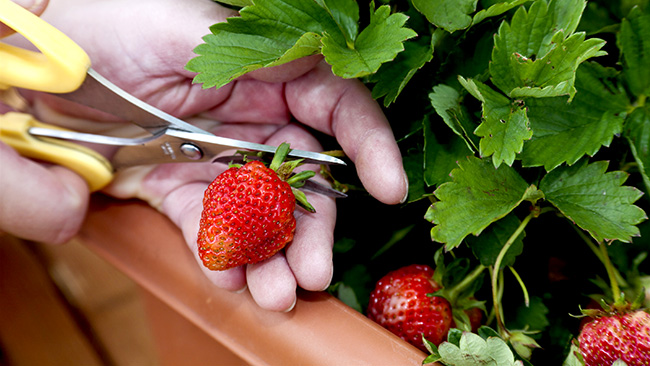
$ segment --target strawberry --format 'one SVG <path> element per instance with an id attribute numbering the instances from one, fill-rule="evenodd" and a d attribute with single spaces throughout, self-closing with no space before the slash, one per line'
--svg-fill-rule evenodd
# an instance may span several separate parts
<path id="1" fill-rule="evenodd" d="M 629 312 L 617 313 L 611 313 L 594 318 L 591 322 L 585 324 L 578 337 L 580 351 L 586 366 L 601 365 L 610 365 L 615 361 L 621 358 L 628 366 L 645 365 L 650 365 L 650 315 L 641 309 Z"/>
<path id="2" fill-rule="evenodd" d="M 368 317 L 411 344 L 426 352 L 422 339 L 423 334 L 427 340 L 437 345 L 445 340 L 452 321 L 452 311 L 449 303 L 445 298 L 431 295 L 442 288 L 433 279 L 434 271 L 430 266 L 413 264 L 390 272 L 380 279 L 370 296 L 370 302 L 368 308 Z"/>
<path id="3" fill-rule="evenodd" d="M 296 205 L 296 199 L 292 187 L 286 180 L 297 163 L 293 162 L 281 164 L 289 150 L 287 144 L 282 144 L 269 168 L 261 162 L 253 160 L 242 166 L 233 166 L 221 174 L 209 185 L 204 194 L 203 206 L 197 243 L 199 255 L 204 265 L 211 270 L 225 270 L 245 264 L 260 262 L 272 256 L 282 249 L 293 239 L 296 223 L 293 213 Z M 293 178 L 293 182 L 313 176 L 313 174 L 297 174 L 298 180 Z"/>

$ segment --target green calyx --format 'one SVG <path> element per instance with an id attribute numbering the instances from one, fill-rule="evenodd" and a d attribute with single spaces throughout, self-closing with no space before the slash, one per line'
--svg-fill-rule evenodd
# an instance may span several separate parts
<path id="1" fill-rule="evenodd" d="M 305 183 L 305 181 L 311 178 L 315 175 L 314 171 L 308 170 L 293 174 L 293 170 L 297 167 L 302 164 L 303 160 L 301 159 L 286 161 L 285 160 L 291 150 L 289 143 L 283 143 L 279 145 L 271 162 L 269 168 L 275 171 L 278 175 L 280 179 L 288 183 L 292 188 L 297 204 L 306 210 L 312 213 L 316 211 L 312 205 L 308 201 L 304 192 L 299 190 Z"/>

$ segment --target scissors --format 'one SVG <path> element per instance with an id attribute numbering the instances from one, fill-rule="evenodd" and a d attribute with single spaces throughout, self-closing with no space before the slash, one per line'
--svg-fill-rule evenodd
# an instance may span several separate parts
<path id="1" fill-rule="evenodd" d="M 67 167 L 81 175 L 88 183 L 91 191 L 96 191 L 110 183 L 116 170 L 139 165 L 179 162 L 215 162 L 219 154 L 231 149 L 274 153 L 277 147 L 221 137 L 187 123 L 144 102 L 124 91 L 92 69 L 90 59 L 83 49 L 57 29 L 35 15 L 9 0 L 0 0 L 0 21 L 28 39 L 40 52 L 26 50 L 0 42 L 0 90 L 15 87 L 53 93 L 63 98 L 119 117 L 143 128 L 147 133 L 145 137 L 127 138 L 77 132 L 42 123 L 25 113 L 10 112 L 0 116 L 0 141 L 7 143 L 24 156 L 58 164 Z M 293 149 L 288 158 L 301 159 L 308 163 L 346 165 L 343 161 L 330 155 Z M 71 141 L 113 145 L 120 147 L 110 161 L 93 150 Z M 340 192 L 313 182 L 303 188 L 332 196 L 346 196 Z"/>

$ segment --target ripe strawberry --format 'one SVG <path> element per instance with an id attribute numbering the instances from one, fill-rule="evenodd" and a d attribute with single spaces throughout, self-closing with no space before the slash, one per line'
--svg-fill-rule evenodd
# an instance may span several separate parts
<path id="1" fill-rule="evenodd" d="M 269 168 L 259 161 L 251 161 L 240 167 L 231 167 L 216 178 L 205 191 L 203 202 L 203 208 L 197 242 L 199 255 L 204 265 L 211 270 L 224 270 L 250 263 L 257 263 L 270 257 L 282 249 L 293 239 L 296 223 L 293 213 L 296 205 L 296 199 L 289 183 L 282 179 L 289 175 L 295 164 L 286 169 L 279 165 L 288 152 L 288 145 L 284 144 L 282 153 L 279 148 L 276 157 Z M 275 170 L 282 170 L 280 177 Z"/>
<path id="2" fill-rule="evenodd" d="M 580 351 L 587 366 L 600 365 L 610 365 L 619 358 L 629 366 L 644 365 L 650 365 L 650 314 L 640 310 L 620 314 L 616 313 L 598 317 L 585 325 L 578 338 Z"/>
<path id="3" fill-rule="evenodd" d="M 410 265 L 390 272 L 378 281 L 375 288 L 371 294 L 368 309 L 368 317 L 401 338 L 424 351 L 427 351 L 422 341 L 422 334 L 428 340 L 436 345 L 445 340 L 452 321 L 452 312 L 449 302 L 444 298 L 430 295 L 441 289 L 440 285 L 433 281 L 434 270 L 428 265 Z"/>

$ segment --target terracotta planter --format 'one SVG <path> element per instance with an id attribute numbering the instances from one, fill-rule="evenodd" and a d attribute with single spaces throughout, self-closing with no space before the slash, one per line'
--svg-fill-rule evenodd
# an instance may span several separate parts
<path id="1" fill-rule="evenodd" d="M 251 365 L 420 365 L 426 355 L 326 293 L 300 292 L 296 308 L 290 313 L 277 313 L 265 311 L 256 306 L 248 292 L 236 294 L 218 289 L 205 278 L 183 240 L 180 231 L 165 217 L 145 204 L 137 201 L 117 201 L 98 195 L 93 200 L 88 218 L 80 234 L 80 240 L 128 275 L 152 296 L 153 303 L 161 303 L 179 317 L 160 316 L 160 312 L 152 312 L 155 331 L 170 332 L 170 328 L 161 323 L 168 319 L 178 323 L 178 318 L 190 323 L 202 335 L 199 344 L 186 340 L 187 345 L 200 344 L 205 352 L 227 352 Z M 166 334 L 172 337 L 187 338 L 190 333 Z M 196 352 L 188 347 L 187 352 Z M 216 360 L 214 364 L 223 364 Z"/>

